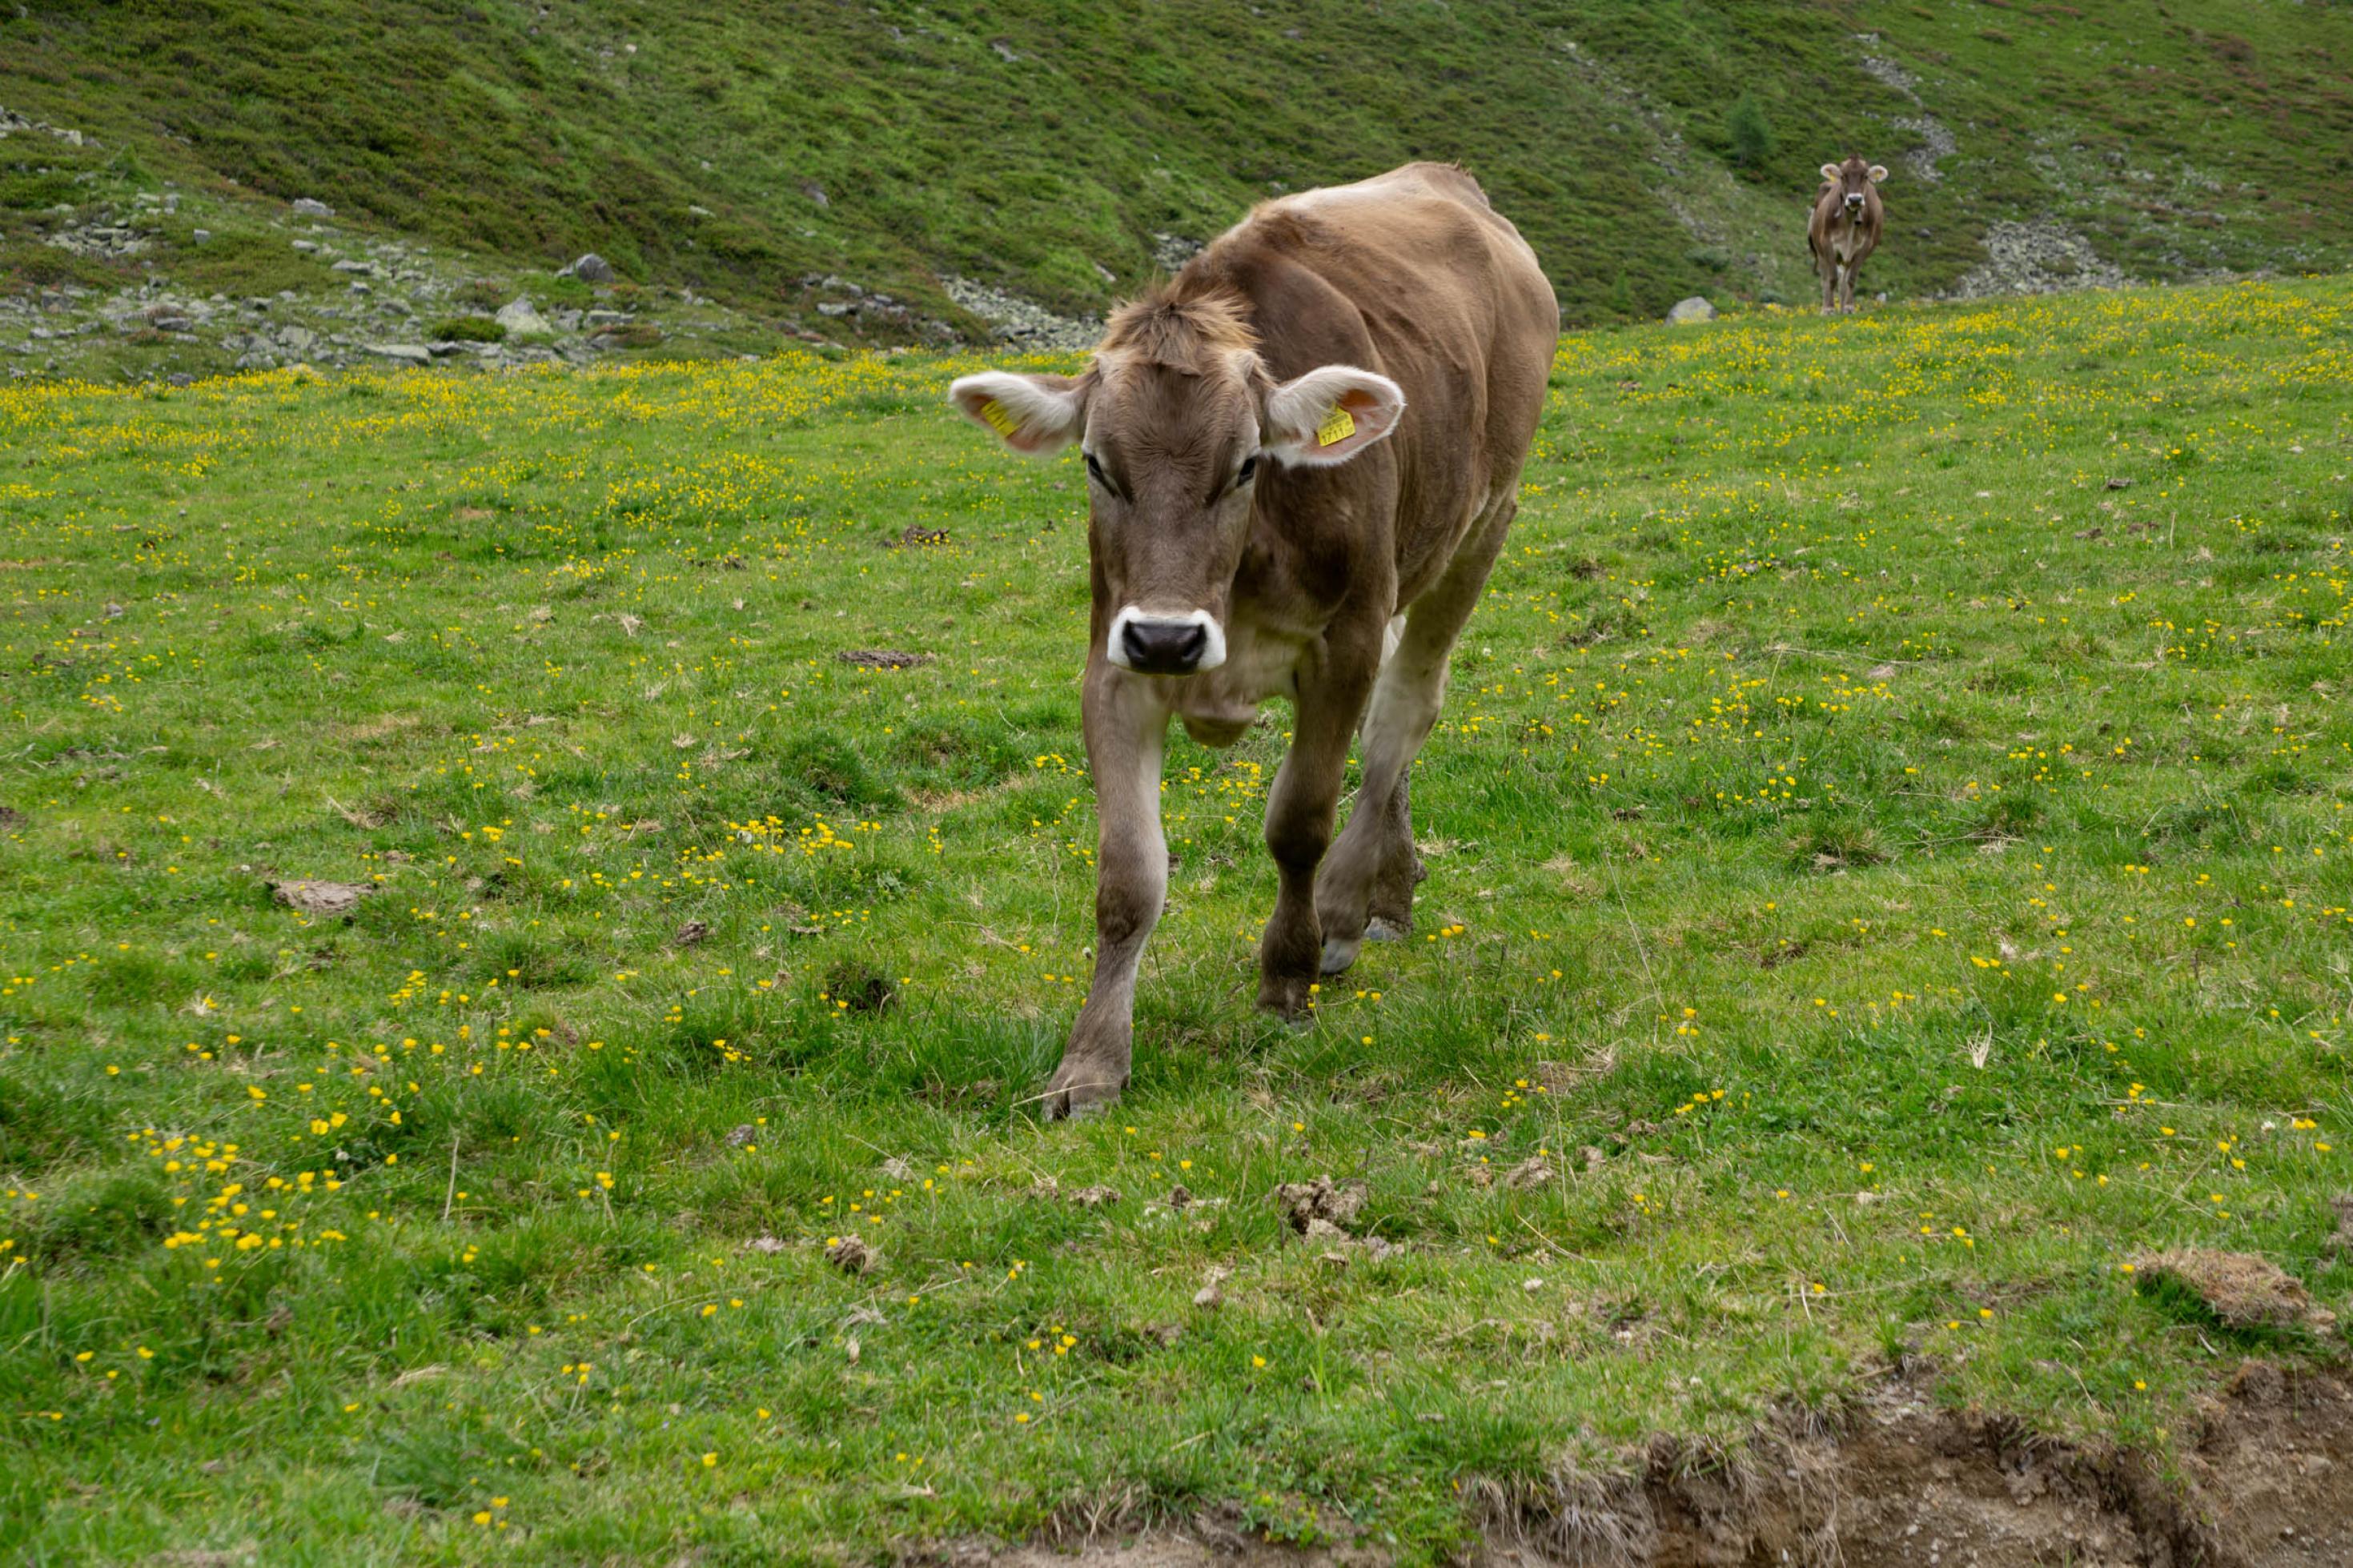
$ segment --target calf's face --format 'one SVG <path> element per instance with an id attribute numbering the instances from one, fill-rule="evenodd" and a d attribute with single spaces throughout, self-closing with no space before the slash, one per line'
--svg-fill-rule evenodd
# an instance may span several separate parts
<path id="1" fill-rule="evenodd" d="M 1844 216 L 1858 219 L 1865 210 L 1870 188 L 1887 178 L 1887 171 L 1883 166 L 1873 164 L 1866 165 L 1862 158 L 1851 156 L 1841 163 L 1825 163 L 1820 169 L 1821 177 L 1833 187 L 1832 195 Z"/>
<path id="2" fill-rule="evenodd" d="M 1259 474 L 1265 464 L 1315 468 L 1346 462 L 1392 432 L 1404 408 L 1402 392 L 1389 378 L 1351 366 L 1331 364 L 1281 384 L 1267 375 L 1254 352 L 1236 349 L 1192 356 L 1183 364 L 1104 351 L 1082 377 L 982 373 L 953 383 L 950 401 L 1016 452 L 1042 457 L 1077 441 L 1085 458 L 1091 513 L 1090 547 L 1103 593 L 1104 658 L 1144 675 L 1183 676 L 1216 668 L 1226 658 L 1230 591 L 1248 535 Z"/>

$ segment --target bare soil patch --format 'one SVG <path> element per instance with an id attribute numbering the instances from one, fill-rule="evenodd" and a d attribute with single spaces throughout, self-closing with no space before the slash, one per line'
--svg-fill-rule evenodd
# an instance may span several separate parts
<path id="1" fill-rule="evenodd" d="M 365 896 L 375 890 L 372 885 L 309 879 L 285 879 L 268 883 L 272 897 L 280 904 L 314 916 L 331 917 L 349 914 Z"/>
<path id="2" fill-rule="evenodd" d="M 1477 1568 L 1735 1568 L 1785 1563 L 1814 1568 L 2315 1568 L 2353 1563 L 2353 1387 L 2342 1373 L 2249 1363 L 2207 1401 L 2176 1476 L 2141 1453 L 2038 1436 L 2007 1415 L 1942 1408 L 1916 1384 L 1897 1378 L 1837 1412 L 1789 1414 L 1760 1428 L 1738 1456 L 1659 1436 L 1608 1471 L 1566 1468 L 1538 1482 L 1465 1481 L 1482 1540 L 1466 1560 Z M 907 1554 L 906 1562 L 963 1568 L 1373 1568 L 1388 1558 L 1361 1542 L 1304 1549 L 1269 1543 L 1211 1514 L 1187 1522 L 1126 1531 L 1104 1521 L 1068 1541 L 1003 1547 L 971 1542 Z"/>

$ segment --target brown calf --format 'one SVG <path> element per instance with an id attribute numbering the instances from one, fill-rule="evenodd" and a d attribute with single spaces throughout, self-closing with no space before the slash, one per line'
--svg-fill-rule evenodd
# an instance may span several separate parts
<path id="1" fill-rule="evenodd" d="M 1888 174 L 1883 165 L 1867 165 L 1859 156 L 1850 156 L 1841 163 L 1823 163 L 1820 170 L 1823 181 L 1811 207 L 1807 238 L 1822 284 L 1824 314 L 1839 309 L 1852 311 L 1856 275 L 1863 260 L 1876 248 L 1883 232 L 1883 214 L 1878 185 Z"/>
<path id="2" fill-rule="evenodd" d="M 1199 742 L 1230 745 L 1271 696 L 1293 703 L 1293 742 L 1271 785 L 1263 834 L 1280 874 L 1277 901 L 1261 940 L 1259 1005 L 1291 1017 L 1303 1014 L 1315 976 L 1346 969 L 1365 938 L 1404 935 L 1419 872 L 1410 828 L 1408 771 L 1439 712 L 1449 655 L 1482 590 L 1515 510 L 1518 478 L 1541 413 L 1559 321 L 1554 292 L 1528 247 L 1459 168 L 1419 163 L 1358 184 L 1270 201 L 1196 258 L 1162 290 L 1115 313 L 1087 372 L 1076 377 L 987 372 L 957 380 L 950 399 L 1016 451 L 1041 456 L 1079 442 L 1089 477 L 1092 616 L 1082 689 L 1083 729 L 1100 820 L 1098 941 L 1091 988 L 1044 1100 L 1049 1116 L 1103 1109 L 1129 1079 L 1134 994 L 1141 952 L 1164 906 L 1167 864 L 1158 805 L 1163 741 L 1172 713 Z M 1365 752 L 1356 805 L 1335 847 L 1331 840 L 1352 737 L 1362 723 Z"/>

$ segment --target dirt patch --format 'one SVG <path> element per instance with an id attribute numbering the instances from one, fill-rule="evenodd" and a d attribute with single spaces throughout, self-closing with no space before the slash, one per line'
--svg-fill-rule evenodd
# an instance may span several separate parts
<path id="1" fill-rule="evenodd" d="M 995 1568 L 1375 1568 L 1390 1561 L 1383 1554 L 1366 1548 L 1303 1549 L 1243 1537 L 1238 1543 L 1183 1533 L 1145 1536 L 1124 1545 L 1086 1548 L 1074 1555 L 1036 1544 L 999 1554 L 937 1559 L 947 1565 L 988 1564 Z"/>
<path id="2" fill-rule="evenodd" d="M 1777 1563 L 1860 1568 L 1938 1563 L 2008 1568 L 2065 1563 L 2084 1568 L 2267 1568 L 2353 1562 L 2353 1391 L 2334 1373 L 2287 1373 L 2255 1363 L 2208 1405 L 2177 1483 L 2144 1455 L 2039 1437 L 2010 1417 L 1938 1407 L 1915 1385 L 1895 1382 L 1838 1413 L 1790 1416 L 1761 1430 L 1737 1458 L 1661 1437 L 1612 1474 L 1569 1469 L 1536 1485 L 1479 1484 L 1474 1489 L 1486 1568 L 1720 1568 Z"/>
<path id="3" fill-rule="evenodd" d="M 2008 1416 L 1943 1408 L 1915 1383 L 1899 1378 L 1831 1413 L 1792 1413 L 1762 1426 L 1738 1455 L 1659 1436 L 1607 1470 L 1569 1467 L 1536 1481 L 1465 1480 L 1464 1494 L 1482 1539 L 1461 1560 L 1479 1568 L 1745 1568 L 1773 1563 L 1814 1568 L 2333 1568 L 2353 1563 L 2353 1386 L 2337 1371 L 2291 1371 L 2251 1362 L 2206 1402 L 2173 1479 L 2144 1454 L 2039 1437 Z M 1054 1540 L 1008 1547 L 972 1542 L 907 1553 L 904 1563 L 978 1568 L 1371 1568 L 1390 1561 L 1376 1548 L 1346 1543 L 1307 1550 L 1271 1544 L 1220 1514 L 1138 1530 L 1125 1510 L 1053 1531 Z"/>
<path id="4" fill-rule="evenodd" d="M 2213 1562 L 2259 1568 L 2353 1563 L 2353 1386 L 2341 1375 L 2290 1373 L 2263 1363 L 2249 1363 L 2211 1407 L 2199 1440 L 2183 1465 L 2207 1530 L 2216 1542 Z"/>
<path id="5" fill-rule="evenodd" d="M 309 879 L 286 879 L 267 883 L 277 902 L 303 913 L 318 917 L 350 915 L 363 898 L 375 890 L 373 885 L 346 883 Z"/>
<path id="6" fill-rule="evenodd" d="M 1326 1174 L 1310 1183 L 1282 1184 L 1275 1190 L 1274 1199 L 1294 1230 L 1303 1236 L 1315 1236 L 1317 1224 L 1342 1230 L 1349 1229 L 1365 1205 L 1368 1194 L 1367 1184 L 1359 1179 L 1335 1183 Z"/>
<path id="7" fill-rule="evenodd" d="M 838 1237 L 827 1246 L 825 1253 L 828 1261 L 844 1272 L 855 1276 L 861 1276 L 871 1271 L 881 1261 L 881 1254 L 855 1234 Z"/>
<path id="8" fill-rule="evenodd" d="M 877 648 L 841 650 L 835 655 L 839 661 L 859 668 L 879 669 L 900 669 L 916 667 L 930 662 L 931 655 L 895 649 Z"/>
<path id="9" fill-rule="evenodd" d="M 2137 1288 L 2147 1293 L 2171 1289 L 2188 1292 L 2225 1326 L 2236 1329 L 2285 1328 L 2306 1322 L 2320 1330 L 2334 1325 L 2334 1315 L 2317 1308 L 2301 1283 L 2258 1255 L 2185 1247 L 2137 1259 Z"/>

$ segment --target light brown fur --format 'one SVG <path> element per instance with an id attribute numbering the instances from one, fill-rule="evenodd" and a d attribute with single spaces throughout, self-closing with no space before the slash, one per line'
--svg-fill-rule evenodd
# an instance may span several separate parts
<path id="1" fill-rule="evenodd" d="M 1859 156 L 1850 156 L 1841 165 L 1824 165 L 1824 176 L 1810 213 L 1808 240 L 1823 289 L 1822 311 L 1852 310 L 1854 288 L 1861 265 L 1876 248 L 1883 233 L 1884 216 L 1879 184 L 1886 175 L 1885 168 L 1868 164 Z"/>
<path id="2" fill-rule="evenodd" d="M 1403 934 L 1420 871 L 1411 837 L 1408 771 L 1438 711 L 1450 650 L 1482 592 L 1515 508 L 1518 478 L 1540 416 L 1559 323 L 1553 290 L 1525 244 L 1461 169 L 1423 163 L 1356 184 L 1270 201 L 1196 258 L 1160 293 L 1116 312 L 1089 372 L 1075 381 L 1035 378 L 1057 402 L 1038 417 L 1080 419 L 1091 468 L 1092 631 L 1082 710 L 1100 819 L 1096 974 L 1045 1101 L 1049 1115 L 1096 1108 L 1115 1098 L 1129 1077 L 1135 966 L 1165 899 L 1166 864 L 1157 797 L 1162 737 L 1172 714 L 1205 742 L 1230 744 L 1271 696 L 1293 702 L 1293 744 L 1268 797 L 1264 837 L 1280 872 L 1276 903 L 1261 941 L 1260 1005 L 1289 1016 L 1303 1013 L 1315 975 L 1347 966 L 1366 934 Z M 1142 674 L 1109 656 L 1114 624 L 1135 607 L 1206 616 L 1223 633 L 1225 661 L 1187 675 Z M 1360 434 L 1328 458 L 1283 424 L 1284 414 L 1334 365 L 1377 373 L 1403 392 L 1403 412 L 1381 437 L 1382 398 L 1352 390 L 1336 405 L 1356 410 Z M 1345 832 L 1332 837 L 1350 741 L 1363 725 L 1364 782 Z M 959 382 L 956 398 L 976 419 L 1002 405 Z M 1276 449 L 1288 429 L 1294 458 L 1243 467 L 1251 453 Z M 1050 440 L 1027 428 L 1005 438 L 1018 450 L 1045 449 Z"/>

